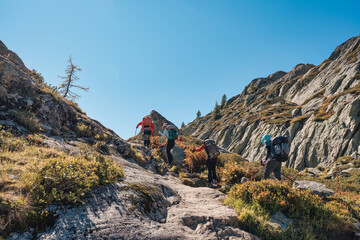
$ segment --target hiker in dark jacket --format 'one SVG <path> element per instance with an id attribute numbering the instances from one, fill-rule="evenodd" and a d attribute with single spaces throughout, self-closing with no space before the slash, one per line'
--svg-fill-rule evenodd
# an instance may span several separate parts
<path id="1" fill-rule="evenodd" d="M 265 166 L 264 174 L 263 177 L 264 179 L 268 179 L 271 173 L 274 172 L 275 177 L 279 180 L 281 181 L 281 165 L 282 163 L 274 158 L 273 155 L 273 147 L 270 135 L 267 134 L 262 137 L 262 144 L 265 145 L 267 155 L 266 153 L 266 156 L 265 161 L 261 161 L 261 165 Z"/>
<path id="2" fill-rule="evenodd" d="M 208 187 L 212 187 L 214 186 L 213 184 L 217 182 L 216 169 L 217 157 L 218 157 L 220 153 L 216 145 L 214 140 L 206 138 L 205 137 L 204 143 L 198 148 L 193 147 L 193 151 L 197 151 L 197 152 L 201 151 L 205 149 L 207 156 L 206 164 L 208 169 Z"/>
<path id="3" fill-rule="evenodd" d="M 168 162 L 171 166 L 172 164 L 173 157 L 171 153 L 171 149 L 175 146 L 175 141 L 177 138 L 177 132 L 175 129 L 175 126 L 171 125 L 170 126 L 165 123 L 163 125 L 164 133 L 161 133 L 161 131 L 159 131 L 159 134 L 167 138 L 166 150 Z M 175 130 L 176 132 L 175 136 L 169 131 Z"/>

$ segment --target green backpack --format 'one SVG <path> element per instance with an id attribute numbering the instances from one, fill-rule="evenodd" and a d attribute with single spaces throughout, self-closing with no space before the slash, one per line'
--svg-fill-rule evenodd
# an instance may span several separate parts
<path id="1" fill-rule="evenodd" d="M 168 128 L 169 134 L 169 138 L 167 139 L 171 140 L 175 140 L 178 139 L 178 133 L 175 126 L 173 125 L 169 125 Z"/>

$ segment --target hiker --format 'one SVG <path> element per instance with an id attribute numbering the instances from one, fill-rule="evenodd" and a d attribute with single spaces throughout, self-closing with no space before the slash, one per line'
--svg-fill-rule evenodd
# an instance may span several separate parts
<path id="1" fill-rule="evenodd" d="M 136 126 L 136 130 L 141 124 L 142 126 L 144 142 L 144 146 L 146 147 L 149 147 L 150 145 L 150 137 L 154 131 L 154 127 L 152 122 L 150 118 L 150 116 L 145 116 L 141 122 Z"/>
<path id="2" fill-rule="evenodd" d="M 175 141 L 178 137 L 178 133 L 176 127 L 173 125 L 169 125 L 166 123 L 164 123 L 163 126 L 164 131 L 162 134 L 160 130 L 159 133 L 159 134 L 167 138 L 166 150 L 168 162 L 170 166 L 172 163 L 173 157 L 171 153 L 171 149 L 175 146 Z"/>
<path id="3" fill-rule="evenodd" d="M 266 146 L 265 147 L 267 152 L 266 156 L 265 161 L 261 161 L 261 165 L 266 167 L 265 168 L 265 169 L 263 177 L 264 179 L 268 179 L 271 173 L 274 172 L 275 178 L 277 178 L 280 182 L 281 180 L 281 166 L 282 162 L 284 162 L 288 160 L 289 149 L 288 140 L 286 137 L 277 137 L 272 140 L 270 135 L 267 134 L 262 137 L 262 144 Z"/>
<path id="4" fill-rule="evenodd" d="M 217 158 L 220 154 L 219 150 L 214 140 L 207 138 L 205 138 L 203 144 L 198 148 L 193 147 L 193 151 L 200 151 L 204 149 L 207 155 L 206 166 L 207 164 L 208 172 L 208 187 L 213 187 L 216 182 L 217 182 L 216 169 Z"/>

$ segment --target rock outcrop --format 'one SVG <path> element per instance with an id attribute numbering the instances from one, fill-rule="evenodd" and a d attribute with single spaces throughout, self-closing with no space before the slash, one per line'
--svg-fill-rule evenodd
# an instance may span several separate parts
<path id="1" fill-rule="evenodd" d="M 281 135 L 287 136 L 291 143 L 290 159 L 285 165 L 300 170 L 309 167 L 321 166 L 328 167 L 334 163 L 338 157 L 359 152 L 360 130 L 360 36 L 350 39 L 336 48 L 329 58 L 317 66 L 310 64 L 298 64 L 289 73 L 277 72 L 265 78 L 254 79 L 244 90 L 241 94 L 229 99 L 221 112 L 222 117 L 215 121 L 209 114 L 188 124 L 182 131 L 183 134 L 195 136 L 201 138 L 210 137 L 216 140 L 218 144 L 228 150 L 236 152 L 251 161 L 258 161 L 265 157 L 265 152 L 262 148 L 260 140 L 264 134 L 269 134 L 273 137 Z"/>
<path id="2" fill-rule="evenodd" d="M 77 138 L 82 138 L 91 143 L 98 141 L 102 141 L 109 145 L 111 145 L 117 150 L 119 154 L 127 155 L 130 150 L 130 146 L 114 132 L 95 120 L 91 119 L 77 107 L 76 103 L 67 100 L 63 98 L 49 86 L 45 84 L 40 74 L 26 68 L 23 62 L 15 53 L 11 51 L 0 41 L 0 125 L 13 132 L 19 134 L 28 134 L 37 133 L 44 134 L 48 136 L 59 137 L 72 139 Z"/>

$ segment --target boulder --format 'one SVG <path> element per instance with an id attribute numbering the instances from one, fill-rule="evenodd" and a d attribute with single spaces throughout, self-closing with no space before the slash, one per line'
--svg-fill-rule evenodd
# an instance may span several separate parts
<path id="1" fill-rule="evenodd" d="M 171 151 L 173 158 L 173 163 L 178 166 L 183 166 L 183 160 L 184 160 L 186 156 L 183 149 L 180 147 L 176 145 L 175 145 Z M 166 148 L 165 151 L 166 153 Z"/>
<path id="2" fill-rule="evenodd" d="M 289 224 L 293 223 L 293 220 L 289 218 L 287 218 L 283 213 L 279 212 L 276 212 L 271 218 L 271 220 L 267 223 L 271 226 L 277 228 L 281 228 L 283 230 L 288 229 L 286 228 L 290 225 Z"/>
<path id="3" fill-rule="evenodd" d="M 330 196 L 334 194 L 334 191 L 330 189 L 326 188 L 327 187 L 323 184 L 313 181 L 295 181 L 293 185 L 293 188 L 308 190 L 311 190 L 313 194 L 316 194 L 320 196 L 321 197 L 325 197 Z"/>

